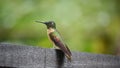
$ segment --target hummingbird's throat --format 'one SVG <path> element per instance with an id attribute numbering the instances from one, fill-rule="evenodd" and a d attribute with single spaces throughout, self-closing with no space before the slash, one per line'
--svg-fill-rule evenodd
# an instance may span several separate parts
<path id="1" fill-rule="evenodd" d="M 48 28 L 50 29 L 47 29 L 48 34 L 51 33 L 55 31 L 56 30 L 52 28 Z"/>
<path id="2" fill-rule="evenodd" d="M 48 25 L 47 24 L 47 29 L 52 29 L 50 28 L 55 29 L 56 29 L 56 27 L 51 25 L 52 26 Z"/>

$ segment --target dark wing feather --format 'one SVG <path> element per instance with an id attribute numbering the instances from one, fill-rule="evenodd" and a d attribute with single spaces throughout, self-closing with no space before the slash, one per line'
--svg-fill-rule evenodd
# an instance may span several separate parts
<path id="1" fill-rule="evenodd" d="M 50 38 L 56 46 L 60 48 L 65 54 L 68 59 L 71 60 L 71 53 L 68 47 L 65 45 L 60 37 L 61 36 L 57 36 L 54 32 L 49 34 Z"/>

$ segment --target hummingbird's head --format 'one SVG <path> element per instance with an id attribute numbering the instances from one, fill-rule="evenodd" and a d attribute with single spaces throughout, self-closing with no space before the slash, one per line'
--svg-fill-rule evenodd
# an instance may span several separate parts
<path id="1" fill-rule="evenodd" d="M 45 24 L 49 30 L 49 28 L 56 28 L 56 25 L 54 21 L 43 22 L 37 21 L 36 22 Z"/>

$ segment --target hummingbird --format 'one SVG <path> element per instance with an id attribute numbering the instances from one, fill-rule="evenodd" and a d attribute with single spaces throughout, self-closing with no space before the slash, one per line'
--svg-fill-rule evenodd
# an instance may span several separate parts
<path id="1" fill-rule="evenodd" d="M 36 22 L 45 24 L 47 27 L 47 34 L 50 40 L 54 45 L 54 46 L 56 49 L 60 49 L 62 52 L 63 50 L 63 52 L 69 61 L 71 61 L 71 59 L 72 55 L 70 50 L 66 44 L 64 43 L 62 38 L 56 28 L 56 25 L 54 21 L 43 22 L 37 21 Z"/>

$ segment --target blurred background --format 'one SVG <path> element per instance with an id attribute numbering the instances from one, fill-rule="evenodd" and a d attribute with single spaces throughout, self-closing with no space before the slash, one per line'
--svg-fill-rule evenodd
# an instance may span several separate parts
<path id="1" fill-rule="evenodd" d="M 0 0 L 0 42 L 5 42 L 21 44 L 37 46 L 45 48 L 51 48 L 54 46 L 53 45 L 49 40 L 47 36 L 46 30 L 46 26 L 42 24 L 34 22 L 37 20 L 44 21 L 49 21 L 51 20 L 56 22 L 57 28 L 59 32 L 60 32 L 66 43 L 71 50 L 72 51 L 86 52 L 102 54 L 107 54 L 120 55 L 120 7 L 120 0 Z"/>

